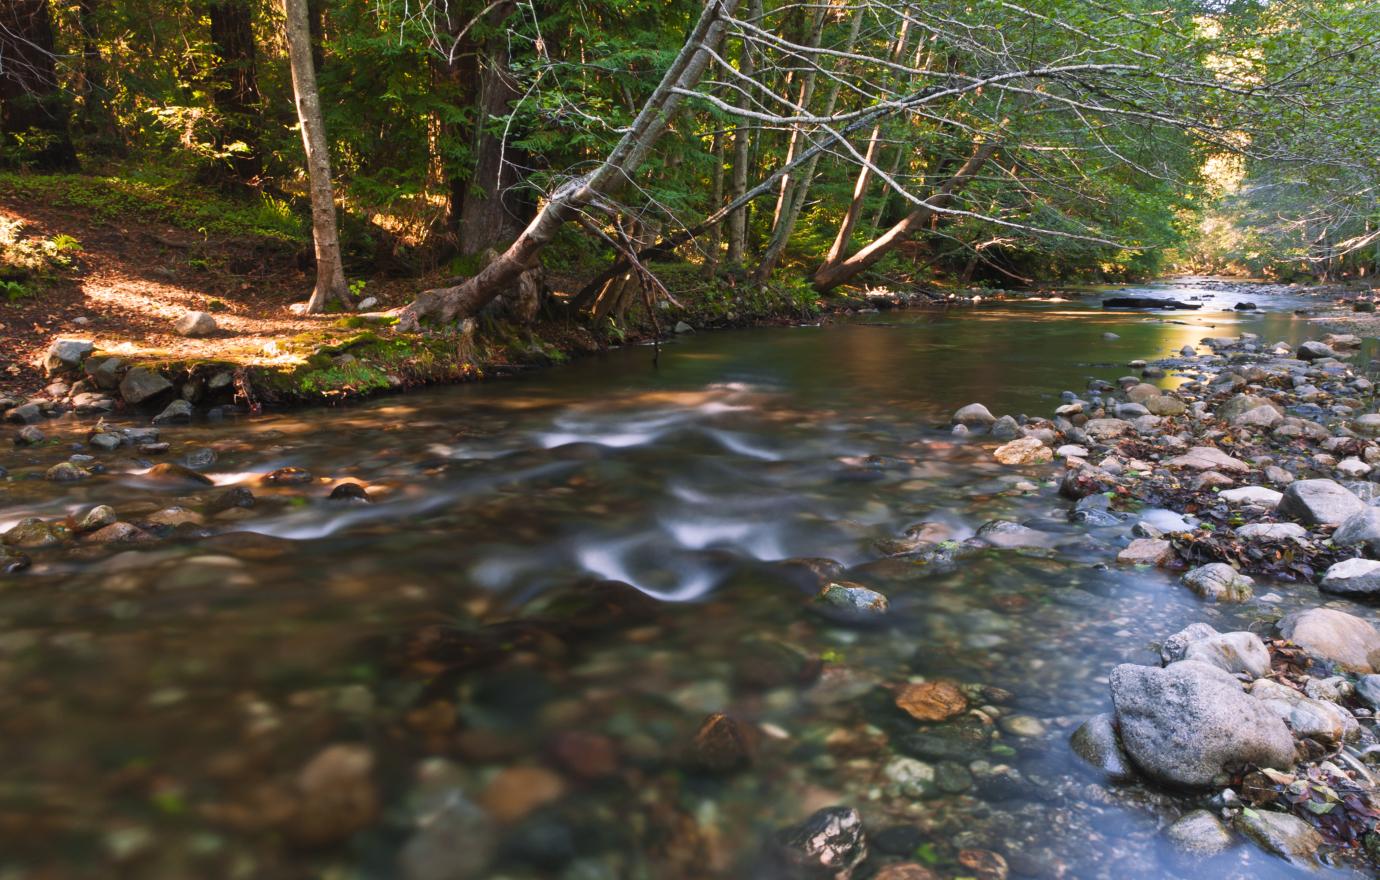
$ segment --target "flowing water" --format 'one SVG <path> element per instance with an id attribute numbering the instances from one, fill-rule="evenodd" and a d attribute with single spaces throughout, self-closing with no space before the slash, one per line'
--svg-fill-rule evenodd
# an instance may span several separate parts
<path id="1" fill-rule="evenodd" d="M 1194 801 L 1134 785 L 1114 791 L 1077 768 L 1066 737 L 1086 716 L 1109 709 L 1106 674 L 1116 662 L 1155 663 L 1155 642 L 1192 621 L 1259 629 L 1288 607 L 1319 602 L 1312 586 L 1262 585 L 1271 596 L 1238 608 L 1205 606 L 1163 573 L 1105 566 L 1133 523 L 1090 531 L 1071 524 L 1046 468 L 996 467 L 988 444 L 949 436 L 948 414 L 974 400 L 999 413 L 1050 415 L 1061 391 L 1126 374 L 1125 362 L 1244 331 L 1296 341 L 1317 331 L 1291 314 L 1306 298 L 1278 288 L 1226 289 L 1193 279 L 1155 286 L 1158 293 L 1205 301 L 1202 312 L 1104 313 L 1089 299 L 862 316 L 822 326 L 717 332 L 678 339 L 653 368 L 650 348 L 631 348 L 513 381 L 432 390 L 362 404 L 165 429 L 170 461 L 209 446 L 216 489 L 162 490 L 140 476 L 154 462 L 127 448 L 103 459 L 109 472 L 75 486 L 36 479 L 90 429 L 77 419 L 43 426 L 60 443 L 5 454 L 0 529 L 28 516 L 59 517 L 104 502 L 133 523 L 172 505 L 195 513 L 229 486 L 252 487 L 257 504 L 187 523 L 158 543 L 33 552 L 33 570 L 0 581 L 0 878 L 611 878 L 753 877 L 770 831 L 837 802 L 860 808 L 877 851 L 908 852 L 947 878 L 972 874 L 955 860 L 964 848 L 1003 852 L 1015 877 L 1295 876 L 1309 873 L 1241 847 L 1206 869 L 1178 863 L 1158 831 Z M 885 557 L 878 547 L 918 522 L 954 540 L 997 518 L 1021 521 L 1049 534 L 1048 550 L 994 551 L 950 566 Z M 924 727 L 896 710 L 888 687 L 933 678 L 951 679 L 1005 720 L 995 732 L 968 719 Z M 892 601 L 888 625 L 866 629 L 838 626 L 806 610 L 820 571 L 882 590 Z M 710 773 L 694 735 L 712 712 L 725 712 L 752 732 L 750 767 Z M 372 783 L 314 787 L 299 771 L 327 745 L 362 744 Z M 940 790 L 906 788 L 904 756 L 939 765 Z M 374 503 L 326 501 L 331 486 L 346 479 L 368 486 Z M 261 475 L 289 465 L 311 472 L 312 483 L 265 485 Z M 1230 312 L 1240 298 L 1257 301 L 1263 312 Z"/>

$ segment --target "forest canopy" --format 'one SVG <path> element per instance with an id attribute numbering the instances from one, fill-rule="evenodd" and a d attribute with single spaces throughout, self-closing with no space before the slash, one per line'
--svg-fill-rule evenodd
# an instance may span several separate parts
<path id="1" fill-rule="evenodd" d="M 407 316 L 451 318 L 471 313 L 537 267 L 561 278 L 574 306 L 599 318 L 621 315 L 636 298 L 616 280 L 636 262 L 694 264 L 708 276 L 805 285 L 825 294 L 840 285 L 944 278 L 1006 285 L 1151 276 L 1174 266 L 1298 277 L 1373 273 L 1380 250 L 1372 60 L 1380 13 L 1370 2 L 1124 2 L 829 2 L 585 0 L 579 3 L 290 0 L 305 13 L 322 121 L 322 169 L 342 216 L 342 247 L 351 275 L 381 271 L 456 280 Z M 165 185 L 215 186 L 299 235 L 305 228 L 310 177 L 294 97 L 284 5 L 270 1 L 16 0 L 4 12 L 3 165 L 13 173 L 95 173 Z M 453 284 L 506 262 L 495 253 L 514 259 L 460 302 Z M 552 221 L 531 241 L 520 233 L 541 218 Z"/>

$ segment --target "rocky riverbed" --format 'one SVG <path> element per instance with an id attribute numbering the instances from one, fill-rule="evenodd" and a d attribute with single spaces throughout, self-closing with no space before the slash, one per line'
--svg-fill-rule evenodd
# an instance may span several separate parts
<path id="1" fill-rule="evenodd" d="M 597 371 L 566 388 L 560 374 L 503 389 L 417 395 L 324 414 L 161 418 L 167 399 L 143 413 L 57 413 L 71 392 L 12 422 L 2 484 L 6 576 L 0 582 L 0 732 L 17 757 L 0 775 L 0 870 L 19 876 L 399 876 L 412 880 L 757 877 L 1004 878 L 1344 875 L 1368 870 L 1370 691 L 1361 668 L 1336 666 L 1311 636 L 1319 606 L 1370 625 L 1359 591 L 1318 593 L 1332 565 L 1369 554 L 1302 512 L 1347 499 L 1340 491 L 1303 492 L 1297 508 L 1267 467 L 1368 499 L 1341 462 L 1366 459 L 1362 373 L 1349 358 L 1297 360 L 1247 337 L 1114 372 L 1049 403 L 1043 419 L 965 407 L 952 433 L 953 384 L 988 366 L 952 346 L 914 362 L 919 340 L 1003 332 L 975 313 L 942 326 L 891 323 L 773 332 L 747 346 L 703 335 L 646 383 L 619 387 Z M 1118 348 L 1096 324 L 1055 321 L 1018 325 L 1011 334 L 1083 332 L 1081 347 L 1054 336 L 1060 358 Z M 1222 407 L 1243 393 L 1279 404 L 1277 425 L 1223 425 Z M 1253 367 L 1284 372 L 1226 390 L 1221 374 Z M 1327 453 L 1327 439 L 1355 433 L 1355 452 Z M 1200 463 L 1233 483 L 1196 488 Z M 853 356 L 812 384 L 816 368 L 841 351 Z M 1222 725 L 1224 704 L 1252 724 Z"/>

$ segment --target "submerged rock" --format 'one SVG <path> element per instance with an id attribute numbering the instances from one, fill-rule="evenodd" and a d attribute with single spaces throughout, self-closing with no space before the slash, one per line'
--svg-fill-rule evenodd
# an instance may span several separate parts
<path id="1" fill-rule="evenodd" d="M 1231 833 L 1213 813 L 1201 809 L 1188 813 L 1169 826 L 1165 833 L 1170 842 L 1182 853 L 1201 858 L 1208 858 L 1224 852 L 1233 845 L 1234 839 Z"/>
<path id="2" fill-rule="evenodd" d="M 1122 747 L 1113 716 L 1108 712 L 1091 717 L 1077 728 L 1070 738 L 1070 746 L 1074 753 L 1088 765 L 1110 781 L 1123 782 L 1133 780 L 1136 774 Z"/>
<path id="3" fill-rule="evenodd" d="M 1239 682 L 1219 668 L 1186 660 L 1161 669 L 1122 663 L 1111 672 L 1111 692 L 1122 743 L 1135 765 L 1152 778 L 1165 783 L 1193 787 L 1206 787 L 1225 772 L 1246 765 L 1281 768 L 1291 767 L 1295 756 L 1293 737 L 1280 719 L 1243 691 Z"/>
<path id="4" fill-rule="evenodd" d="M 778 865 L 791 880 L 847 880 L 867 856 L 867 844 L 860 815 L 854 808 L 838 806 L 819 810 L 799 824 L 778 831 L 772 838 L 772 851 Z"/>
<path id="5" fill-rule="evenodd" d="M 908 684 L 899 689 L 895 698 L 895 704 L 913 718 L 920 721 L 932 722 L 943 721 L 961 714 L 967 709 L 967 699 L 955 684 L 943 680 L 930 682 Z"/>
<path id="6" fill-rule="evenodd" d="M 1117 555 L 1117 562 L 1122 564 L 1159 566 L 1165 564 L 1173 558 L 1173 546 L 1169 541 L 1160 539 L 1146 538 L 1139 538 L 1134 540 Z"/>
<path id="7" fill-rule="evenodd" d="M 810 609 L 826 617 L 846 623 L 874 623 L 884 617 L 889 612 L 889 603 L 885 595 L 862 585 L 850 582 L 831 582 L 826 584 L 811 602 Z"/>

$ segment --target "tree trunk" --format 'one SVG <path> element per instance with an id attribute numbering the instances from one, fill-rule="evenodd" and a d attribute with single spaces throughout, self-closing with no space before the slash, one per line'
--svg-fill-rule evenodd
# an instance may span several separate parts
<path id="1" fill-rule="evenodd" d="M 502 134 L 494 131 L 495 121 L 509 115 L 515 102 L 521 95 L 510 69 L 511 62 L 507 38 L 500 27 L 517 9 L 516 0 L 503 0 L 487 13 L 486 20 L 497 32 L 487 37 L 479 63 L 479 89 L 471 148 L 474 164 L 468 175 L 451 183 L 452 200 L 459 195 L 459 203 L 452 202 L 452 223 L 459 236 L 460 253 L 468 255 L 513 241 L 530 214 L 530 207 L 518 189 L 522 179 L 519 169 L 522 162 L 504 141 Z"/>
<path id="2" fill-rule="evenodd" d="M 841 222 L 835 239 L 825 257 L 824 265 L 828 266 L 840 262 L 847 250 L 863 208 L 870 182 L 873 164 L 879 159 L 882 128 L 880 121 L 871 132 L 865 154 L 866 161 L 859 170 L 850 203 Z M 890 57 L 892 61 L 899 61 L 903 56 L 908 38 L 910 21 L 903 19 Z"/>
<path id="3" fill-rule="evenodd" d="M 772 239 L 754 276 L 758 284 L 767 281 L 782 257 L 807 200 L 820 157 L 817 153 L 807 161 L 794 185 L 789 188 L 789 200 L 775 226 Z M 856 12 L 851 23 L 849 34 L 843 50 L 845 54 L 852 53 L 859 35 L 864 16 Z M 821 116 L 828 117 L 834 113 L 841 87 L 841 81 L 835 78 L 830 88 Z M 783 177 L 783 193 L 786 192 L 785 181 L 791 179 L 789 174 Z M 797 151 L 793 142 L 791 160 Z"/>
<path id="4" fill-rule="evenodd" d="M 69 109 L 57 79 L 53 28 L 48 0 L 3 0 L 0 4 L 0 131 L 9 147 L 22 146 L 22 162 L 41 170 L 76 170 L 78 163 L 69 128 Z"/>
<path id="5" fill-rule="evenodd" d="M 801 82 L 799 96 L 796 103 L 802 113 L 808 112 L 813 96 L 818 70 L 816 63 L 817 51 L 809 51 L 800 61 L 807 68 Z M 773 213 L 772 232 L 777 233 L 783 217 L 788 210 L 793 198 L 793 191 L 796 181 L 792 174 L 782 176 L 777 201 Z M 805 44 L 809 50 L 819 50 L 830 7 L 822 5 L 816 9 L 809 37 Z M 784 163 L 789 164 L 801 148 L 801 143 L 805 135 L 805 123 L 792 124 Z"/>
<path id="6" fill-rule="evenodd" d="M 746 192 L 751 161 L 751 142 L 754 129 L 746 123 L 735 128 L 732 172 L 729 193 L 730 201 L 736 201 Z M 727 222 L 728 247 L 725 262 L 728 269 L 737 269 L 742 265 L 747 249 L 748 205 L 744 205 L 729 215 Z M 750 42 L 745 39 L 742 46 L 739 65 L 741 73 L 750 80 L 755 75 L 755 60 Z M 760 22 L 760 2 L 753 2 L 753 19 Z"/>
<path id="7" fill-rule="evenodd" d="M 294 92 L 310 183 L 317 276 L 314 289 L 308 304 L 308 313 L 323 312 L 331 301 L 337 301 L 348 307 L 353 303 L 345 279 L 338 233 L 329 152 L 312 58 L 312 44 L 306 0 L 284 0 L 289 58 Z"/>
<path id="8" fill-rule="evenodd" d="M 816 289 L 824 293 L 844 283 L 869 268 L 938 216 L 937 208 L 947 207 L 953 200 L 955 195 L 968 185 L 997 150 L 996 143 L 980 141 L 964 165 L 903 219 L 853 256 L 832 265 L 828 264 L 819 267 L 813 279 Z"/>
<path id="9" fill-rule="evenodd" d="M 100 28 L 98 0 L 78 0 L 78 24 L 81 34 L 81 62 L 79 83 L 77 91 L 81 101 L 80 125 L 83 131 L 94 136 L 108 148 L 118 145 L 120 140 L 117 124 L 107 102 L 108 90 L 105 61 L 100 52 Z"/>
<path id="10" fill-rule="evenodd" d="M 535 265 L 543 248 L 554 238 L 560 228 L 592 202 L 615 195 L 637 171 L 683 101 L 680 90 L 691 90 L 700 82 L 711 52 L 717 49 L 738 0 L 709 0 L 687 41 L 661 81 L 616 146 L 591 174 L 574 180 L 554 192 L 530 224 L 501 255 L 473 277 L 454 287 L 426 291 L 399 313 L 399 330 L 418 330 L 424 317 L 446 322 L 474 314 Z"/>
<path id="11" fill-rule="evenodd" d="M 228 154 L 228 161 L 236 180 L 242 184 L 254 184 L 262 170 L 262 157 L 255 123 L 261 115 L 261 97 L 257 83 L 257 54 L 253 31 L 253 10 L 246 0 L 213 0 L 209 5 L 210 33 L 215 62 L 212 74 L 212 96 L 215 107 L 222 118 L 217 147 L 220 152 Z"/>

